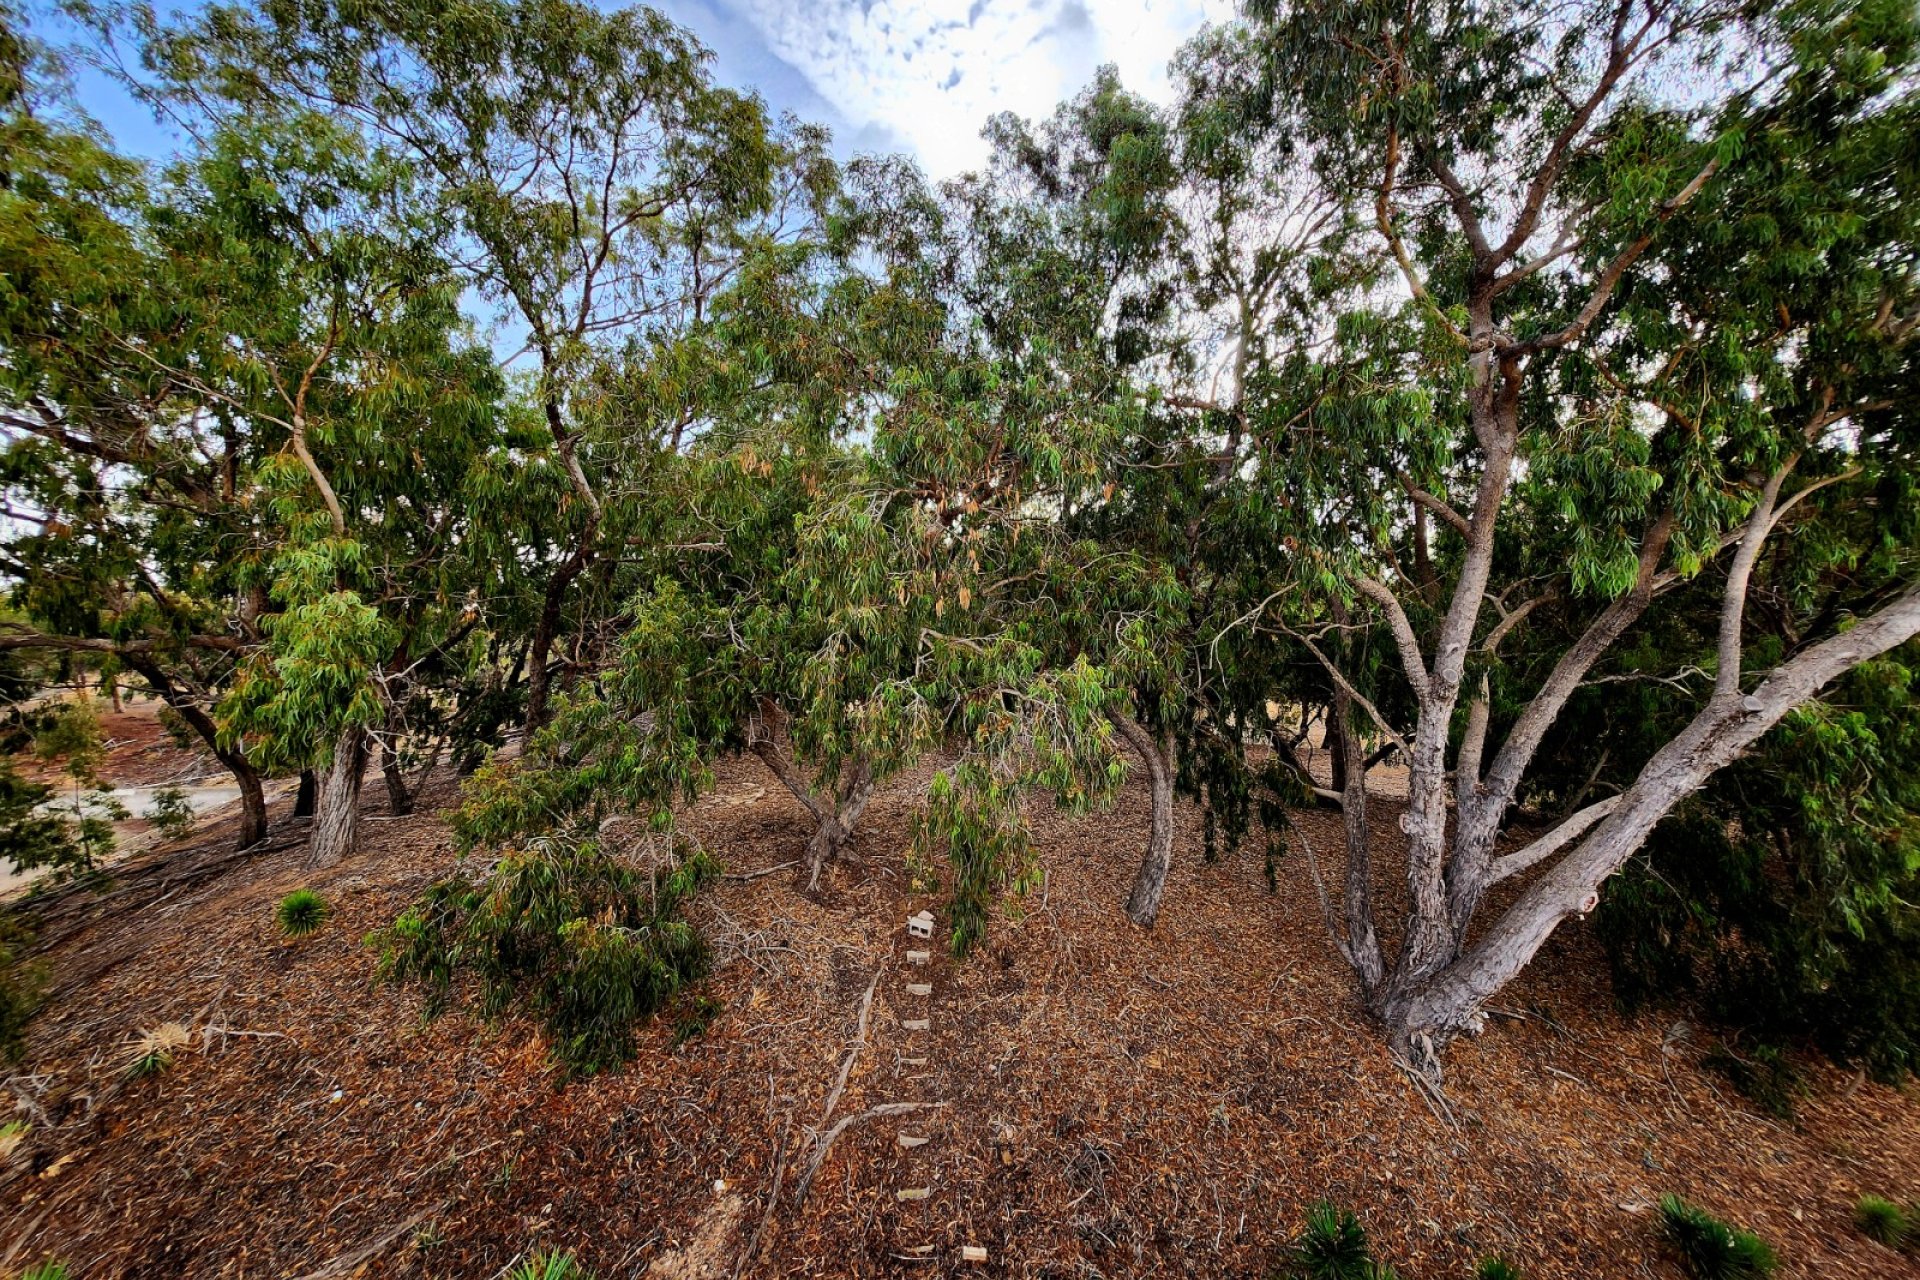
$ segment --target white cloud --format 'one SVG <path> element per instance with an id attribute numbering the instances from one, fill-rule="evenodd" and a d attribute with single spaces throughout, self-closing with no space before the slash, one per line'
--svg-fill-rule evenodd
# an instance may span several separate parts
<path id="1" fill-rule="evenodd" d="M 799 71 L 820 95 L 857 127 L 889 131 L 907 140 L 931 175 L 947 176 L 982 162 L 987 151 L 977 134 L 989 115 L 1006 109 L 1027 117 L 1041 117 L 1087 82 L 1097 65 L 1117 63 L 1124 83 L 1157 99 L 1167 96 L 1166 63 L 1180 43 L 1208 20 L 1221 20 L 1231 12 L 1230 0 L 781 0 L 736 0 L 739 10 L 758 28 L 773 53 Z"/>

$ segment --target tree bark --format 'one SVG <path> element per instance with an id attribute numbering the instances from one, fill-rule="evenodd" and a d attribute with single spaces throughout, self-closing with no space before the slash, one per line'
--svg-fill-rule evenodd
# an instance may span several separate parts
<path id="1" fill-rule="evenodd" d="M 1920 586 L 1916 586 L 1868 618 L 1782 663 L 1749 695 L 1742 696 L 1734 683 L 1715 695 L 1684 730 L 1653 755 L 1625 794 L 1588 810 L 1601 810 L 1600 819 L 1576 846 L 1530 886 L 1472 948 L 1427 981 L 1395 991 L 1380 1009 L 1395 1046 L 1416 1066 L 1438 1079 L 1438 1054 L 1450 1039 L 1479 1025 L 1482 1005 L 1521 972 L 1565 917 L 1591 912 L 1598 904 L 1600 885 L 1623 865 L 1675 805 L 1833 679 L 1920 634 Z M 1502 860 L 1530 866 L 1528 849 Z M 1543 842 L 1563 838 L 1559 829 L 1542 837 Z"/>
<path id="2" fill-rule="evenodd" d="M 300 773 L 292 814 L 293 818 L 312 818 L 315 810 L 317 791 L 317 780 L 313 769 L 303 769 Z"/>
<path id="3" fill-rule="evenodd" d="M 176 685 L 156 662 L 136 657 L 127 659 L 129 665 L 203 741 L 232 776 L 239 791 L 241 817 L 235 848 L 246 849 L 262 841 L 268 833 L 268 820 L 261 777 L 238 746 L 229 748 L 222 745 L 217 725 L 190 693 Z"/>
<path id="4" fill-rule="evenodd" d="M 414 798 L 407 781 L 395 746 L 390 738 L 381 744 L 381 766 L 391 814 L 398 816 L 412 814 L 414 807 Z"/>
<path id="5" fill-rule="evenodd" d="M 1130 717 L 1115 712 L 1109 717 L 1147 769 L 1151 801 L 1151 823 L 1148 843 L 1125 905 L 1126 914 L 1137 926 L 1153 928 L 1163 897 L 1171 863 L 1173 830 L 1173 744 L 1170 734 L 1163 734 L 1158 742 L 1150 732 Z"/>
<path id="6" fill-rule="evenodd" d="M 364 731 L 354 728 L 343 732 L 335 742 L 332 761 L 318 774 L 318 795 L 309 848 L 308 865 L 316 869 L 334 866 L 352 852 L 357 838 L 359 800 L 366 756 L 366 737 Z"/>
<path id="7" fill-rule="evenodd" d="M 816 888 L 826 864 L 841 857 L 875 789 L 871 765 L 863 756 L 844 768 L 840 790 L 824 801 L 798 772 L 791 757 L 776 736 L 786 716 L 769 701 L 763 705 L 748 733 L 749 747 L 810 814 L 816 825 L 803 856 L 802 865 L 808 889 Z"/>

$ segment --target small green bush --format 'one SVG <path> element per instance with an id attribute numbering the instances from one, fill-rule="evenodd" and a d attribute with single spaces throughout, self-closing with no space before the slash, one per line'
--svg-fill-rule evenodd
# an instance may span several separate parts
<path id="1" fill-rule="evenodd" d="M 1523 1280 L 1520 1271 L 1500 1257 L 1487 1257 L 1478 1264 L 1475 1274 L 1476 1280 Z"/>
<path id="2" fill-rule="evenodd" d="M 481 982 L 480 1012 L 495 1018 L 519 1001 L 543 1016 L 553 1041 L 553 1055 L 570 1073 L 585 1074 L 626 1062 L 635 1052 L 634 1029 L 707 972 L 709 956 L 702 938 L 679 914 L 682 905 L 717 870 L 711 859 L 697 849 L 656 874 L 643 872 L 587 839 L 552 838 L 507 855 L 484 877 L 456 876 L 432 885 L 421 899 L 368 941 L 380 951 L 379 974 L 389 982 L 418 981 L 427 988 L 429 1017 L 445 1006 L 456 972 L 472 972 Z"/>
<path id="3" fill-rule="evenodd" d="M 595 1280 L 594 1274 L 580 1266 L 571 1253 L 555 1251 L 543 1251 L 535 1254 L 512 1271 L 508 1280 Z"/>
<path id="4" fill-rule="evenodd" d="M 314 890 L 303 888 L 290 892 L 277 905 L 275 916 L 283 934 L 291 938 L 302 938 L 315 932 L 324 924 L 330 909 L 325 900 Z"/>
<path id="5" fill-rule="evenodd" d="M 1372 1258 L 1366 1232 L 1354 1214 L 1322 1200 L 1309 1208 L 1304 1227 L 1292 1244 L 1290 1274 L 1300 1280 L 1372 1280 L 1378 1274 Z"/>
<path id="6" fill-rule="evenodd" d="M 1872 1195 L 1863 1195 L 1855 1206 L 1855 1222 L 1861 1232 L 1877 1242 L 1892 1248 L 1901 1248 L 1907 1241 L 1912 1225 L 1902 1207 L 1884 1198 Z"/>
<path id="7" fill-rule="evenodd" d="M 19 1280 L 70 1280 L 71 1273 L 63 1263 L 49 1260 L 32 1266 L 20 1274 Z"/>
<path id="8" fill-rule="evenodd" d="M 196 815 L 186 791 L 179 787 L 169 787 L 154 793 L 147 817 L 168 839 L 177 839 L 191 832 L 196 822 Z"/>
<path id="9" fill-rule="evenodd" d="M 1690 1272 L 1701 1280 L 1741 1280 L 1773 1274 L 1779 1263 L 1771 1247 L 1751 1232 L 1733 1227 L 1676 1195 L 1663 1196 L 1660 1207 L 1663 1228 L 1668 1241 L 1675 1247 Z"/>

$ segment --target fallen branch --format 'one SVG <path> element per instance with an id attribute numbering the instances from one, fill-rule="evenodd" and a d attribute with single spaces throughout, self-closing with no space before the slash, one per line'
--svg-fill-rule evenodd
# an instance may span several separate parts
<path id="1" fill-rule="evenodd" d="M 840 1135 L 853 1125 L 872 1119 L 906 1114 L 918 1110 L 943 1108 L 948 1104 L 944 1101 L 878 1104 L 864 1112 L 844 1118 L 823 1134 L 817 1142 L 807 1170 L 796 1187 L 794 1202 L 797 1207 L 803 1203 L 813 1180 L 831 1147 Z"/>
<path id="2" fill-rule="evenodd" d="M 835 1083 L 828 1096 L 819 1124 L 823 1126 L 830 1120 L 848 1082 L 853 1064 L 867 1037 L 873 1000 L 881 972 L 877 970 L 862 999 L 859 1010 L 855 1040 L 842 1063 Z"/>
<path id="3" fill-rule="evenodd" d="M 373 1259 L 390 1246 L 402 1236 L 446 1207 L 442 1204 L 421 1211 L 356 1251 L 342 1255 L 317 1270 L 302 1276 L 297 1280 L 333 1280 L 351 1274 L 363 1264 Z"/>

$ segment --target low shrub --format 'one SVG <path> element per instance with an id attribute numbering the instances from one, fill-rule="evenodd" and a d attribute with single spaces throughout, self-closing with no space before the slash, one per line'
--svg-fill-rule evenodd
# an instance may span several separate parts
<path id="1" fill-rule="evenodd" d="M 1660 1211 L 1664 1233 L 1690 1272 L 1701 1280 L 1743 1280 L 1771 1275 L 1779 1263 L 1771 1247 L 1753 1233 L 1725 1223 L 1703 1209 L 1669 1193 L 1660 1200 Z"/>
<path id="2" fill-rule="evenodd" d="M 28 1268 L 20 1274 L 19 1280 L 71 1280 L 71 1272 L 64 1264 L 56 1261 L 45 1261 Z"/>
<path id="3" fill-rule="evenodd" d="M 179 787 L 169 787 L 154 793 L 147 817 L 163 835 L 170 839 L 177 839 L 190 833 L 196 824 L 196 815 L 186 791 Z"/>
<path id="4" fill-rule="evenodd" d="M 1522 1280 L 1521 1271 L 1501 1258 L 1490 1257 L 1482 1260 L 1478 1265 L 1475 1272 L 1475 1280 Z"/>
<path id="5" fill-rule="evenodd" d="M 1794 1119 L 1798 1099 L 1807 1092 L 1807 1084 L 1802 1073 L 1780 1049 L 1767 1045 L 1755 1046 L 1748 1056 L 1741 1056 L 1724 1043 L 1705 1054 L 1701 1064 L 1725 1077 L 1741 1094 L 1776 1118 L 1786 1120 Z"/>
<path id="6" fill-rule="evenodd" d="M 1907 1243 L 1912 1227 L 1906 1211 L 1896 1203 L 1875 1195 L 1863 1195 L 1855 1206 L 1855 1222 L 1861 1232 L 1877 1242 L 1892 1248 L 1901 1248 Z"/>
<path id="7" fill-rule="evenodd" d="M 0 911 L 0 1064 L 16 1060 L 24 1050 L 26 1025 L 40 1005 L 45 984 L 45 971 L 43 966 L 27 958 L 26 951 L 32 939 L 30 923 L 15 910 Z"/>
<path id="8" fill-rule="evenodd" d="M 327 902 L 314 890 L 303 888 L 289 892 L 276 907 L 275 917 L 283 934 L 291 938 L 306 937 L 317 931 L 324 923 L 331 911 Z"/>
<path id="9" fill-rule="evenodd" d="M 717 869 L 711 859 L 697 849 L 649 873 L 608 852 L 594 840 L 552 838 L 505 856 L 484 876 L 457 875 L 435 884 L 389 926 L 368 940 L 380 951 L 379 974 L 389 982 L 418 982 L 426 988 L 428 1017 L 446 1007 L 457 975 L 470 974 L 480 982 L 479 1011 L 494 1018 L 521 1002 L 543 1017 L 553 1041 L 553 1055 L 570 1073 L 584 1074 L 624 1063 L 634 1055 L 634 1029 L 707 972 L 709 957 L 704 941 L 680 915 L 681 907 Z"/>

